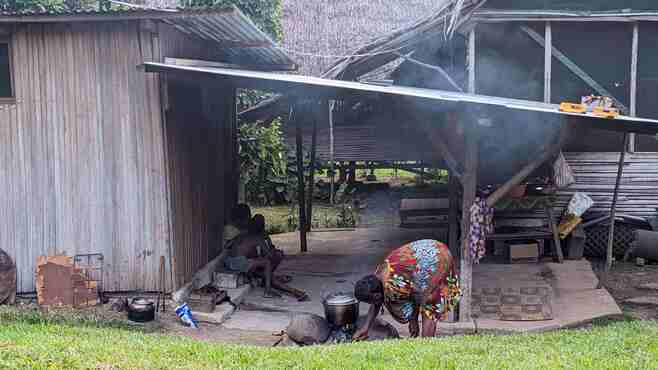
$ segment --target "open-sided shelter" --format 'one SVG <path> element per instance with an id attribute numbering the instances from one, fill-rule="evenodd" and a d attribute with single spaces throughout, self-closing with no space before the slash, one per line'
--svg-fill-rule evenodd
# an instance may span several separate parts
<path id="1" fill-rule="evenodd" d="M 552 43 L 553 18 L 537 20 L 540 24 L 527 25 L 516 23 L 512 25 L 541 47 L 533 49 L 506 34 L 496 38 L 496 29 L 487 29 L 503 11 L 484 12 L 485 1 L 474 1 L 446 2 L 441 11 L 407 28 L 381 38 L 356 51 L 353 56 L 340 60 L 323 75 L 326 79 L 215 68 L 146 63 L 147 71 L 185 74 L 216 84 L 228 81 L 244 87 L 268 88 L 288 92 L 284 98 L 276 98 L 253 110 L 249 114 L 278 107 L 298 128 L 298 144 L 302 125 L 316 121 L 328 111 L 326 101 L 335 99 L 348 115 L 375 118 L 378 130 L 393 130 L 399 142 L 413 142 L 414 148 L 430 152 L 447 167 L 462 186 L 462 210 L 469 210 L 475 201 L 477 187 L 494 184 L 498 189 L 487 197 L 487 203 L 494 205 L 511 189 L 574 140 L 582 142 L 583 135 L 592 135 L 592 141 L 601 132 L 613 132 L 601 135 L 616 139 L 618 145 L 599 139 L 614 151 L 627 151 L 626 143 L 618 138 L 630 133 L 654 135 L 658 132 L 658 121 L 637 117 L 638 20 L 653 20 L 651 11 L 613 13 L 606 18 L 600 13 L 579 14 L 583 22 L 597 19 L 631 26 L 630 75 L 628 87 L 630 102 L 626 111 L 624 103 Z M 556 104 L 565 98 L 580 99 L 583 83 L 587 91 L 615 97 L 625 114 L 615 119 L 606 119 L 588 114 L 572 114 L 561 112 Z M 460 311 L 461 320 L 470 320 L 471 258 L 467 238 L 463 238 L 458 249 L 461 253 L 461 275 L 464 297 Z M 614 163 L 622 163 L 617 153 L 612 162 L 612 183 L 606 182 L 599 189 L 609 191 L 612 205 L 619 195 L 615 181 L 620 170 Z M 477 58 L 502 48 L 516 50 L 509 58 Z M 461 230 L 470 230 L 470 220 L 468 212 L 463 212 Z M 405 62 L 391 71 L 386 66 L 400 59 Z M 537 53 L 535 64 L 524 64 L 523 58 L 531 58 Z M 553 79 L 554 65 L 565 77 Z M 584 46 L 589 40 L 587 31 L 582 31 Z M 561 258 L 559 243 L 555 242 L 556 257 Z M 389 78 L 377 79 L 380 75 L 393 77 L 393 85 L 388 82 Z M 451 245 L 457 245 L 456 236 L 451 236 Z M 417 66 L 415 73 L 403 69 Z M 371 78 L 355 83 L 366 74 Z M 424 59 L 426 55 L 438 57 L 431 60 Z M 651 190 L 651 183 L 641 189 Z M 478 36 L 480 30 L 487 30 L 484 35 Z M 569 15 L 559 18 L 566 22 Z M 476 95 L 479 91 L 491 95 Z M 311 110 L 313 114 L 299 114 Z"/>

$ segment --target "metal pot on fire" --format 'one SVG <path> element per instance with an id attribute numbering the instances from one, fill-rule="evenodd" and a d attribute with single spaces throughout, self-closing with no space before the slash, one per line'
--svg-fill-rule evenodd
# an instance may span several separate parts
<path id="1" fill-rule="evenodd" d="M 325 313 L 325 317 L 328 322 L 335 327 L 342 327 L 348 325 L 353 325 L 357 322 L 359 315 L 359 302 L 352 294 L 342 293 L 335 293 L 323 298 L 323 304 Z"/>

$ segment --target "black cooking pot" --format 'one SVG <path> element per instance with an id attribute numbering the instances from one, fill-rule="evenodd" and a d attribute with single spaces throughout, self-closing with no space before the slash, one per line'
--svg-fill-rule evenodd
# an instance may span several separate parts
<path id="1" fill-rule="evenodd" d="M 155 306 L 153 302 L 145 298 L 138 297 L 131 300 L 129 304 L 127 309 L 128 313 L 128 319 L 131 321 L 143 323 L 153 321 L 155 318 Z"/>
<path id="2" fill-rule="evenodd" d="M 346 325 L 353 325 L 357 322 L 359 315 L 359 303 L 353 295 L 344 293 L 335 293 L 323 299 L 323 303 L 324 307 L 326 320 L 332 325 L 336 327 L 342 327 Z"/>

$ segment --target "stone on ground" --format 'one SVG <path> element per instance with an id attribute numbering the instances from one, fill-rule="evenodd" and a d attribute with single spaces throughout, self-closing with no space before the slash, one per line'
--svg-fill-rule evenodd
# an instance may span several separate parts
<path id="1" fill-rule="evenodd" d="M 307 345 L 320 344 L 325 342 L 328 338 L 330 334 L 330 328 L 328 322 L 322 317 L 312 314 L 296 314 L 292 319 L 286 331 L 287 335 L 294 341 L 300 344 Z"/>

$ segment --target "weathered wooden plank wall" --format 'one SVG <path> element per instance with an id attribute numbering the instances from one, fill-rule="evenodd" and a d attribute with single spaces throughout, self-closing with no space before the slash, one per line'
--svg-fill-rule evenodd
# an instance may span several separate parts
<path id="1" fill-rule="evenodd" d="M 111 290 L 157 289 L 158 263 L 160 256 L 169 257 L 168 221 L 166 197 L 167 190 L 157 78 L 137 70 L 135 66 L 152 57 L 155 50 L 151 34 L 141 30 L 136 22 L 107 24 L 31 25 L 18 27 L 13 37 L 13 55 L 17 103 L 0 106 L 0 246 L 15 259 L 18 267 L 18 291 L 34 291 L 35 260 L 38 255 L 61 253 L 104 253 L 105 288 Z"/>
<path id="2" fill-rule="evenodd" d="M 201 267 L 220 251 L 224 221 L 236 198 L 230 196 L 237 188 L 228 184 L 235 182 L 232 163 L 227 158 L 228 148 L 232 148 L 232 122 L 225 118 L 235 101 L 229 91 L 218 91 L 214 89 L 202 89 L 199 84 L 169 79 L 169 108 L 166 125 L 171 196 L 175 265 L 175 281 L 178 286 L 187 281 Z"/>
<path id="3" fill-rule="evenodd" d="M 239 175 L 238 171 L 235 88 L 229 84 L 218 81 L 213 82 L 183 79 L 176 76 L 166 76 L 167 102 L 166 136 L 171 195 L 172 234 L 175 265 L 175 283 L 179 285 L 187 281 L 201 267 L 220 252 L 224 222 L 230 215 L 230 211 L 237 200 Z M 212 49 L 165 24 L 159 24 L 158 29 L 162 57 L 179 57 L 215 61 L 221 61 Z"/>

